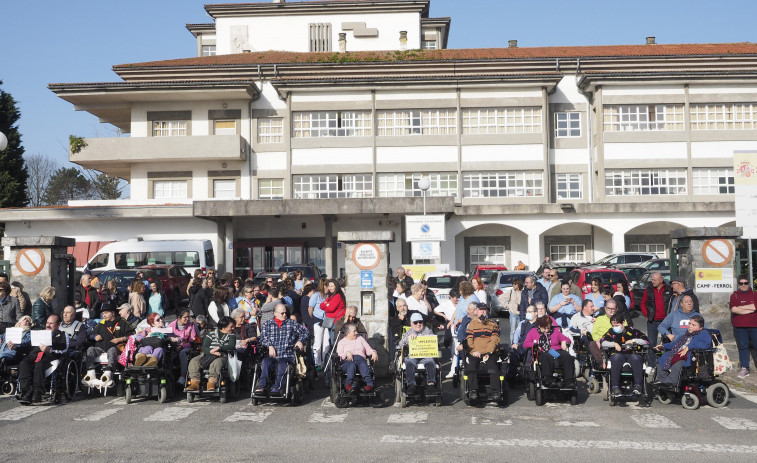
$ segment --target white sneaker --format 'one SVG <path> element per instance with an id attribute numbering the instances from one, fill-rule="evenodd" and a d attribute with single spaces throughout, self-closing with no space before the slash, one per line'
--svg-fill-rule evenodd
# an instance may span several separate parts
<path id="1" fill-rule="evenodd" d="M 738 378 L 742 378 L 742 379 L 748 376 L 749 376 L 750 372 L 749 369 L 745 368 L 742 367 L 739 372 L 738 374 Z"/>
<path id="2" fill-rule="evenodd" d="M 445 379 L 449 379 L 454 377 L 455 373 L 454 369 L 453 369 L 449 371 L 449 372 L 445 377 Z"/>

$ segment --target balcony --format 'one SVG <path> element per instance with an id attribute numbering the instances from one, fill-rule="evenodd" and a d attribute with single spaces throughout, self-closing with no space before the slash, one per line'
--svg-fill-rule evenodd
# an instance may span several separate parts
<path id="1" fill-rule="evenodd" d="M 94 169 L 115 176 L 129 180 L 131 173 L 131 166 L 136 163 L 206 161 L 242 161 L 246 160 L 247 142 L 241 135 L 211 135 L 207 136 L 147 137 L 133 138 L 129 137 L 113 138 L 91 138 L 85 139 L 87 146 L 75 154 L 70 154 L 70 160 L 88 169 Z"/>

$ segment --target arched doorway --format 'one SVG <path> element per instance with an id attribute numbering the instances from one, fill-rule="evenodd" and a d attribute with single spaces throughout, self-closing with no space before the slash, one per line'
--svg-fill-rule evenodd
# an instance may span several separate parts
<path id="1" fill-rule="evenodd" d="M 489 223 L 473 226 L 466 229 L 455 236 L 456 259 L 457 269 L 462 271 L 469 272 L 478 264 L 503 265 L 510 269 L 514 268 L 519 260 L 527 261 L 528 253 L 528 236 L 520 230 L 507 225 L 495 223 Z"/>

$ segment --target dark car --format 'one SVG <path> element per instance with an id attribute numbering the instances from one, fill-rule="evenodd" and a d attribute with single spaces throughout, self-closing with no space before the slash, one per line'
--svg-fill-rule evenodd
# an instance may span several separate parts
<path id="1" fill-rule="evenodd" d="M 639 281 L 642 275 L 648 271 L 654 270 L 656 271 L 669 270 L 670 266 L 670 260 L 666 258 L 662 259 L 655 259 L 636 264 L 620 264 L 613 267 L 624 272 L 631 283 Z"/>
<path id="2" fill-rule="evenodd" d="M 602 281 L 602 285 L 612 285 L 614 290 L 618 290 L 615 285 L 618 281 L 624 281 L 628 286 L 628 280 L 624 272 L 616 269 L 610 268 L 584 267 L 572 271 L 569 278 L 582 290 L 582 298 L 585 298 L 587 294 L 591 293 L 591 282 L 594 278 L 598 278 Z"/>
<path id="3" fill-rule="evenodd" d="M 294 279 L 294 271 L 301 271 L 303 274 L 303 279 L 308 279 L 313 282 L 317 282 L 322 277 L 327 277 L 313 262 L 308 264 L 285 264 L 279 267 L 278 271 L 280 274 L 284 272 L 289 272 L 290 278 Z"/>
<path id="4" fill-rule="evenodd" d="M 154 272 L 163 290 L 170 300 L 171 305 L 175 310 L 183 300 L 188 299 L 187 290 L 187 286 L 191 280 L 191 276 L 181 265 L 157 264 L 152 265 L 142 266 L 138 269 L 148 270 Z"/>
<path id="5" fill-rule="evenodd" d="M 560 282 L 561 281 L 567 278 L 572 271 L 582 266 L 586 265 L 585 263 L 567 262 L 555 262 L 550 265 L 551 269 L 556 269 L 558 272 Z"/>
<path id="6" fill-rule="evenodd" d="M 253 285 L 257 285 L 261 286 L 266 283 L 269 278 L 272 279 L 274 284 L 278 282 L 281 278 L 283 272 L 259 272 L 253 279 Z"/>
<path id="7" fill-rule="evenodd" d="M 103 272 L 98 275 L 98 279 L 103 285 L 107 285 L 107 282 L 112 279 L 115 280 L 117 289 L 128 299 L 129 289 L 132 283 L 140 271 L 144 272 L 144 276 L 148 283 L 155 281 L 159 281 L 156 273 L 152 270 L 126 269 L 121 269 L 119 270 L 108 270 Z M 145 291 L 145 298 L 150 290 L 148 285 Z"/>
<path id="8" fill-rule="evenodd" d="M 620 264 L 626 264 L 639 263 L 658 258 L 656 254 L 652 253 L 632 252 L 627 252 L 625 253 L 611 254 L 591 264 L 594 266 L 613 267 Z"/>
<path id="9" fill-rule="evenodd" d="M 633 295 L 634 307 L 635 310 L 640 310 L 640 304 L 645 290 L 651 283 L 651 276 L 655 273 L 659 273 L 663 276 L 663 280 L 669 285 L 671 277 L 669 270 L 651 270 L 644 273 L 637 282 L 631 289 Z"/>

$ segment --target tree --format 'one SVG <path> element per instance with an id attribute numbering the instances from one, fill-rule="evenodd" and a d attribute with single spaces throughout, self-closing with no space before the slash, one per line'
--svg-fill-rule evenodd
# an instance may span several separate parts
<path id="1" fill-rule="evenodd" d="M 8 145 L 5 150 L 0 151 L 0 208 L 13 207 L 25 207 L 28 203 L 26 188 L 28 173 L 23 159 L 24 149 L 21 144 L 21 136 L 16 125 L 20 117 L 20 113 L 16 107 L 16 102 L 11 95 L 5 92 L 0 87 L 0 132 L 4 133 L 8 140 Z"/>
<path id="2" fill-rule="evenodd" d="M 79 200 L 90 199 L 90 194 L 91 184 L 83 174 L 77 168 L 66 168 L 62 167 L 57 170 L 50 179 L 43 195 L 43 203 L 50 205 L 66 205 L 68 200 Z"/>
<path id="3" fill-rule="evenodd" d="M 60 168 L 59 163 L 55 160 L 41 154 L 35 154 L 26 157 L 26 164 L 28 171 L 27 190 L 31 207 L 38 207 L 47 205 L 44 201 L 44 196 L 48 185 L 56 171 Z"/>
<path id="4" fill-rule="evenodd" d="M 113 200 L 120 199 L 122 191 L 122 187 L 120 185 L 120 179 L 116 177 L 111 177 L 104 173 L 91 170 L 87 170 L 86 174 L 91 183 L 91 189 L 90 194 L 94 199 L 109 200 Z"/>

